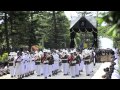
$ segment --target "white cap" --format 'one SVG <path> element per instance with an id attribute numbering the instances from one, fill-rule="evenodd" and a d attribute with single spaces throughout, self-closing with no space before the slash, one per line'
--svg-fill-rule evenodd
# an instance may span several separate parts
<path id="1" fill-rule="evenodd" d="M 10 52 L 9 56 L 10 55 L 16 56 L 18 54 L 15 52 Z"/>
<path id="2" fill-rule="evenodd" d="M 70 53 L 74 53 L 72 50 Z"/>
<path id="3" fill-rule="evenodd" d="M 57 53 L 60 51 L 56 50 L 56 54 Z"/>
<path id="4" fill-rule="evenodd" d="M 45 50 L 44 48 L 43 52 L 47 52 L 46 48 Z"/>
<path id="5" fill-rule="evenodd" d="M 50 50 L 47 50 L 48 53 L 50 53 Z"/>

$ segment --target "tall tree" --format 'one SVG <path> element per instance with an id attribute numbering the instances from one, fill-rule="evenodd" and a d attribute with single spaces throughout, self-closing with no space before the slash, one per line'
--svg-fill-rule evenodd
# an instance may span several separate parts
<path id="1" fill-rule="evenodd" d="M 5 31 L 6 40 L 7 48 L 7 52 L 9 52 L 9 40 L 8 33 L 8 29 L 7 22 L 8 24 L 7 16 L 7 12 L 5 10 L 4 15 L 5 13 L 4 19 Z"/>

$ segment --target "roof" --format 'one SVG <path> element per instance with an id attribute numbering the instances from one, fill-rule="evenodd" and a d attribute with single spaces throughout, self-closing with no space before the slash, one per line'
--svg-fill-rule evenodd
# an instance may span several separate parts
<path id="1" fill-rule="evenodd" d="M 75 20 L 71 21 L 70 29 L 74 27 L 75 25 L 79 24 L 79 23 L 84 17 L 84 21 L 85 19 L 88 23 L 92 24 L 92 26 L 96 28 L 96 18 L 92 16 L 88 16 L 82 17 L 83 16 L 78 16 Z M 87 26 L 88 26 L 88 25 L 87 24 Z M 87 28 L 87 27 L 86 26 L 86 28 Z"/>

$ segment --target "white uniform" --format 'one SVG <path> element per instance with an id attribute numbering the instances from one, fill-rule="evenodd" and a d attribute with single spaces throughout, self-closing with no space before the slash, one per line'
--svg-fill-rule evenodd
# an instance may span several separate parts
<path id="1" fill-rule="evenodd" d="M 72 57 L 70 54 L 69 58 L 70 64 L 70 73 L 72 78 L 75 78 L 75 71 L 76 59 L 75 61 L 73 57 L 75 56 Z M 73 53 L 72 51 L 71 53 Z"/>
<path id="2" fill-rule="evenodd" d="M 34 70 L 35 65 L 33 55 L 32 53 L 30 56 L 30 68 L 31 74 L 34 74 L 34 72 L 35 68 Z"/>
<path id="3" fill-rule="evenodd" d="M 49 63 L 47 59 L 47 55 L 46 58 L 43 62 L 43 74 L 46 79 L 49 75 L 49 71 L 47 70 L 49 70 L 48 63 Z"/>
<path id="4" fill-rule="evenodd" d="M 91 68 L 89 62 L 90 62 L 90 58 L 88 59 L 84 59 L 84 61 L 86 64 L 85 65 L 86 75 L 90 75 L 91 71 Z M 84 50 L 83 54 L 84 56 L 82 57 L 87 58 L 85 57 L 90 56 L 89 50 L 85 49 L 87 50 Z M 88 65 L 87 63 L 88 61 Z"/>
<path id="5" fill-rule="evenodd" d="M 30 68 L 30 55 L 29 54 L 25 55 L 27 56 L 27 73 L 29 76 Z"/>
<path id="6" fill-rule="evenodd" d="M 118 71 L 117 70 L 113 70 L 115 71 L 112 73 L 111 79 L 120 79 L 120 76 Z"/>
<path id="7" fill-rule="evenodd" d="M 34 58 L 35 62 L 35 65 L 36 69 L 35 69 L 38 77 L 39 76 L 41 75 L 40 68 L 40 61 L 37 60 L 40 58 L 40 57 L 38 52 L 36 51 L 34 56 L 35 60 Z"/>
<path id="8" fill-rule="evenodd" d="M 21 64 L 21 73 L 23 77 L 25 74 L 25 69 L 24 71 L 25 63 L 25 55 L 23 53 L 21 59 L 22 59 Z"/>
<path id="9" fill-rule="evenodd" d="M 54 63 L 54 68 L 53 66 L 54 70 L 59 70 L 59 61 L 60 59 L 58 54 L 56 52 L 54 55 L 53 53 Z"/>
<path id="10" fill-rule="evenodd" d="M 40 75 L 43 75 L 43 63 L 40 63 Z M 39 53 L 39 57 L 40 57 L 44 54 L 43 53 L 41 50 Z"/>
<path id="11" fill-rule="evenodd" d="M 15 57 L 12 53 L 11 51 L 9 58 L 10 62 L 9 63 L 9 68 L 11 77 L 15 76 Z M 10 60 L 13 58 L 13 61 Z"/>
<path id="12" fill-rule="evenodd" d="M 62 60 L 63 71 L 64 75 L 68 75 L 69 65 L 67 56 L 66 58 L 62 59 L 64 58 L 60 59 Z"/>
<path id="13" fill-rule="evenodd" d="M 17 56 L 16 63 L 16 75 L 19 79 L 20 78 L 21 72 L 21 56 Z"/>
<path id="14" fill-rule="evenodd" d="M 80 65 L 80 71 L 83 71 L 84 69 L 84 65 L 85 67 L 84 63 L 83 56 L 81 53 L 80 56 L 81 60 Z"/>

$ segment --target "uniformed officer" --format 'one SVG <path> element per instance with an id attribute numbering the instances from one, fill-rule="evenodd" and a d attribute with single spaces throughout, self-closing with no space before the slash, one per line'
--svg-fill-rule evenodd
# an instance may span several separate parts
<path id="1" fill-rule="evenodd" d="M 15 65 L 16 53 L 14 52 L 10 52 L 9 57 L 9 68 L 11 77 L 14 77 L 15 75 Z"/>
<path id="2" fill-rule="evenodd" d="M 83 53 L 83 57 L 85 65 L 86 75 L 86 76 L 90 76 L 90 54 L 88 50 L 86 48 Z"/>
<path id="3" fill-rule="evenodd" d="M 80 57 L 78 52 L 76 52 L 74 53 L 76 62 L 75 69 L 75 73 L 76 77 L 79 77 L 79 73 L 80 75 L 79 70 L 79 65 L 81 61 Z"/>
<path id="4" fill-rule="evenodd" d="M 49 71 L 48 69 L 49 77 L 53 76 L 52 75 L 53 66 L 52 68 L 52 66 L 54 63 L 53 57 L 49 49 L 48 51 L 48 60 L 49 62 L 48 67 Z"/>
<path id="5" fill-rule="evenodd" d="M 79 53 L 81 59 L 80 66 L 80 72 L 83 72 L 84 68 L 84 65 L 83 54 L 84 53 L 80 52 Z"/>
<path id="6" fill-rule="evenodd" d="M 54 67 L 53 65 L 54 70 L 54 74 L 57 75 L 59 70 L 59 60 L 60 60 L 59 56 L 56 51 L 54 51 L 53 55 L 54 63 Z"/>
<path id="7" fill-rule="evenodd" d="M 70 54 L 71 54 L 68 58 L 70 66 L 70 72 L 71 70 L 70 74 L 71 72 L 71 78 L 75 78 L 75 67 L 76 63 L 75 59 L 74 52 L 71 51 Z"/>
<path id="8" fill-rule="evenodd" d="M 49 61 L 48 62 L 48 57 L 47 50 L 43 50 L 44 54 L 43 54 L 41 59 L 43 64 L 43 74 L 45 79 L 47 79 L 49 74 L 48 69 L 49 71 L 48 67 Z"/>
<path id="9" fill-rule="evenodd" d="M 39 51 L 35 51 L 35 55 L 34 59 L 35 57 L 34 61 L 35 59 L 36 70 L 37 76 L 40 76 L 41 72 L 40 71 L 40 67 L 41 59 L 40 61 L 41 58 L 38 52 Z"/>
<path id="10" fill-rule="evenodd" d="M 63 70 L 64 75 L 68 75 L 69 65 L 68 60 L 68 56 L 63 50 L 63 55 L 62 53 L 61 57 L 62 62 Z"/>
<path id="11" fill-rule="evenodd" d="M 16 77 L 19 79 L 23 78 L 21 76 L 21 61 L 22 61 L 20 52 L 18 52 L 17 55 L 17 59 L 15 60 L 16 66 Z"/>

